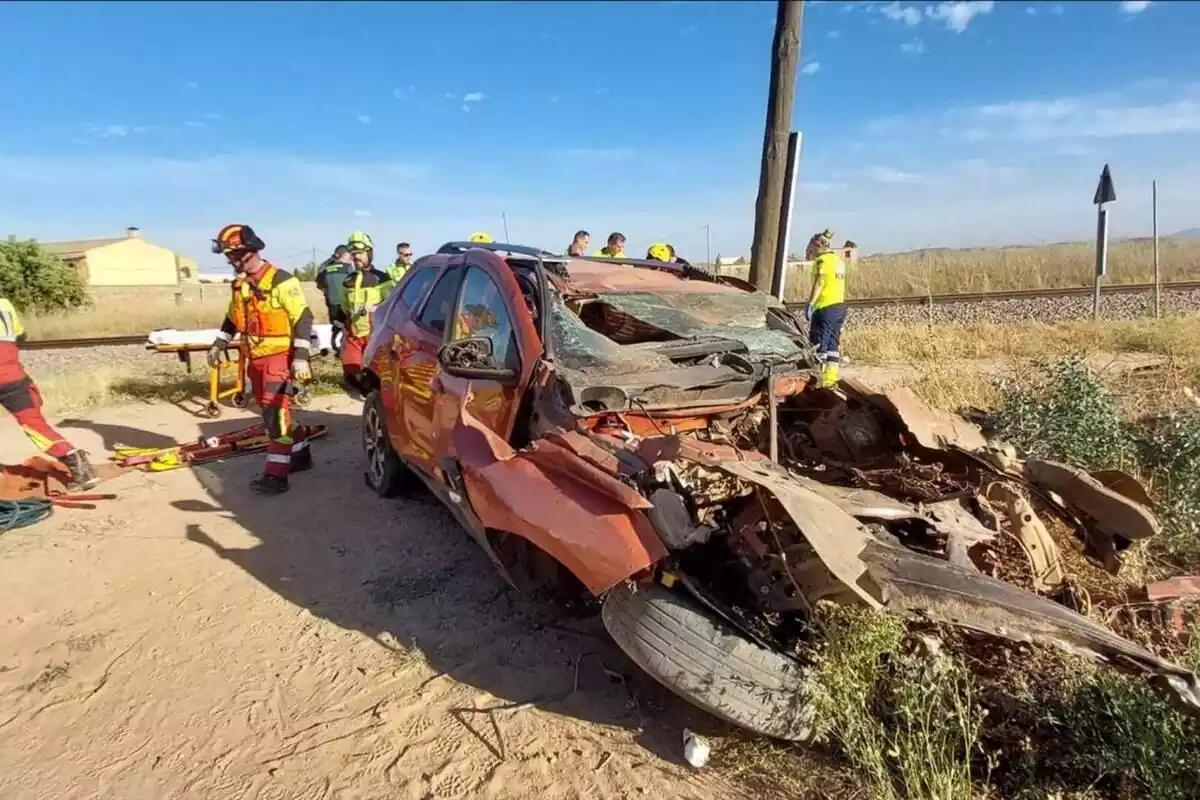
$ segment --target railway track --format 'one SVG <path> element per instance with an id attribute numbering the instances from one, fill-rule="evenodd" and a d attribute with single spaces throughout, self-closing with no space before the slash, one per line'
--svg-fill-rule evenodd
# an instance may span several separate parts
<path id="1" fill-rule="evenodd" d="M 1072 297 L 1089 297 L 1093 291 L 1093 287 L 1066 287 L 998 292 L 988 292 L 861 298 L 848 300 L 847 305 L 861 308 L 882 307 L 896 305 L 944 305 L 960 303 L 983 303 L 1015 300 Z M 23 350 L 46 350 L 137 345 L 147 343 L 146 334 L 137 335 L 43 340 L 29 340 L 21 344 Z M 1104 296 L 1149 293 L 1154 290 L 1154 284 L 1115 284 L 1101 287 Z M 1200 290 L 1200 281 L 1184 281 L 1161 284 L 1162 292 Z M 788 303 L 789 308 L 803 308 L 804 303 Z"/>
<path id="2" fill-rule="evenodd" d="M 1062 287 L 1011 291 L 865 298 L 848 299 L 847 305 L 853 307 L 876 307 L 894 305 L 942 305 L 958 303 L 981 303 L 1014 300 L 1071 297 L 1091 297 L 1094 287 Z M 1154 284 L 1115 284 L 1102 286 L 1103 296 L 1151 293 L 1154 289 Z M 1184 281 L 1161 284 L 1162 292 L 1200 290 L 1200 281 Z M 804 303 L 787 303 L 789 307 L 802 308 Z"/>

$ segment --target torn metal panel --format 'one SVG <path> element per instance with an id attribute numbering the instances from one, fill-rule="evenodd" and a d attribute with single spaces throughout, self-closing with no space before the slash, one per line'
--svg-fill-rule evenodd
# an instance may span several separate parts
<path id="1" fill-rule="evenodd" d="M 1024 462 L 1023 469 L 1026 480 L 1052 496 L 1083 524 L 1089 554 L 1101 561 L 1109 572 L 1116 574 L 1119 568 L 1117 553 L 1128 547 L 1131 542 L 1154 536 L 1162 529 L 1160 523 L 1151 511 L 1122 492 L 1107 486 L 1086 471 L 1056 462 L 1032 459 Z M 1128 492 L 1132 491 L 1129 484 L 1132 480 L 1118 481 L 1109 473 L 1109 479 Z"/>
<path id="2" fill-rule="evenodd" d="M 955 446 L 974 452 L 987 446 L 987 441 L 979 427 L 958 416 L 931 407 L 923 402 L 907 387 L 898 387 L 880 395 L 875 395 L 865 398 L 882 409 L 904 426 L 918 444 L 929 449 L 943 449 Z"/>
<path id="3" fill-rule="evenodd" d="M 873 608 L 880 608 L 881 602 L 878 587 L 873 586 L 860 555 L 871 537 L 853 518 L 834 503 L 802 485 L 767 461 L 755 462 L 721 462 L 719 468 L 765 490 L 778 501 L 832 574 L 864 603 Z"/>
<path id="4" fill-rule="evenodd" d="M 887 609 L 923 617 L 1014 641 L 1048 645 L 1145 676 L 1168 691 L 1168 696 L 1185 710 L 1200 716 L 1200 683 L 1192 672 L 1162 659 L 1096 623 L 1052 601 L 991 577 L 876 540 L 869 540 L 861 555 L 869 576 L 883 590 L 884 604 Z"/>
<path id="5" fill-rule="evenodd" d="M 622 580 L 649 567 L 666 556 L 668 552 L 641 510 L 650 504 L 635 491 L 554 443 L 542 441 L 519 453 L 462 408 L 453 433 L 453 454 L 461 468 L 465 490 L 474 512 L 485 527 L 518 535 L 529 540 L 569 569 L 592 593 L 599 594 Z"/>
<path id="6" fill-rule="evenodd" d="M 1029 561 L 1032 570 L 1033 586 L 1036 591 L 1043 593 L 1051 592 L 1061 586 L 1066 578 L 1057 545 L 1043 523 L 1037 516 L 1028 500 L 1011 487 L 997 481 L 986 488 L 985 495 L 990 502 L 1002 507 L 1008 524 L 1008 532 L 1019 542 Z"/>

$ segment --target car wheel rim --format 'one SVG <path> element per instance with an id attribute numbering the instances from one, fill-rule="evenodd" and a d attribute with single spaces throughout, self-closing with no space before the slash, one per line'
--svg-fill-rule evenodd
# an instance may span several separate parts
<path id="1" fill-rule="evenodd" d="M 373 486 L 382 486 L 384 478 L 384 466 L 386 455 L 384 436 L 378 410 L 372 407 L 367 410 L 364 442 L 368 464 L 368 471 Z"/>

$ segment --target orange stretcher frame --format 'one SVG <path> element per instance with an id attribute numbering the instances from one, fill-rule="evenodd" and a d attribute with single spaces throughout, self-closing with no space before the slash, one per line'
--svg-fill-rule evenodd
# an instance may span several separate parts
<path id="1" fill-rule="evenodd" d="M 227 359 L 215 367 L 209 366 L 208 397 L 204 410 L 205 414 L 213 418 L 221 416 L 222 401 L 228 400 L 236 409 L 250 406 L 251 398 L 246 373 L 248 355 L 246 343 L 239 339 L 231 343 L 227 352 Z M 188 374 L 192 373 L 192 353 L 207 353 L 211 345 L 193 344 L 150 344 L 147 348 L 160 353 L 174 353 L 186 366 Z M 303 386 L 294 394 L 293 401 L 298 407 L 306 407 L 312 397 L 307 386 Z M 232 385 L 227 388 L 221 388 L 222 374 L 229 371 L 234 373 Z M 236 358 L 229 357 L 236 353 Z"/>

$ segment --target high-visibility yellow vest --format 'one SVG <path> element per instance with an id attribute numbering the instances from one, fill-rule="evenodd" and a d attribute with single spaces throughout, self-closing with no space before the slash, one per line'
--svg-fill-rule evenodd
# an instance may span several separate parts
<path id="1" fill-rule="evenodd" d="M 827 250 L 818 254 L 814 260 L 813 268 L 815 275 L 820 276 L 822 283 L 821 290 L 813 306 L 815 311 L 829 306 L 845 303 L 845 286 L 846 268 L 845 261 L 834 251 Z"/>
<path id="2" fill-rule="evenodd" d="M 371 328 L 370 315 L 378 305 L 382 303 L 390 286 L 390 282 L 387 275 L 373 268 L 365 270 L 356 270 L 354 274 L 346 279 L 346 292 L 343 302 L 350 324 L 350 334 L 360 339 L 369 336 Z"/>

